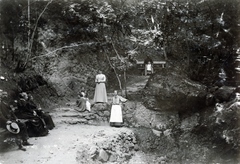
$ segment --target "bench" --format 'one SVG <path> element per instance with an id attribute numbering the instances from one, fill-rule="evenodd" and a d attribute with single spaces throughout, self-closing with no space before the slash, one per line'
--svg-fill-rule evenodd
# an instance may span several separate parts
<path id="1" fill-rule="evenodd" d="M 153 61 L 153 69 L 158 69 L 159 67 L 160 66 L 162 67 L 160 68 L 165 68 L 166 64 L 166 61 Z M 144 61 L 138 61 L 137 59 L 136 63 L 138 67 L 138 69 L 145 69 Z"/>

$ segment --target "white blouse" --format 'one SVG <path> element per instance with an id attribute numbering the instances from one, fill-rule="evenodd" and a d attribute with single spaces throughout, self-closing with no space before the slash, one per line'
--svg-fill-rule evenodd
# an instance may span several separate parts
<path id="1" fill-rule="evenodd" d="M 96 74 L 95 82 L 105 82 L 106 80 L 106 76 L 103 74 L 98 74 L 97 76 Z"/>
<path id="2" fill-rule="evenodd" d="M 115 95 L 112 99 L 112 104 L 115 105 L 121 105 L 122 102 L 126 102 L 128 100 L 126 99 L 121 96 L 117 95 L 116 97 Z"/>

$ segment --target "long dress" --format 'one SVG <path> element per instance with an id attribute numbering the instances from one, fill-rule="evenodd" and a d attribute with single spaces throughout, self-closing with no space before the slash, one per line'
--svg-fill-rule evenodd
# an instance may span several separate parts
<path id="1" fill-rule="evenodd" d="M 79 97 L 76 102 L 76 104 L 79 109 L 76 109 L 80 112 L 82 112 L 86 110 L 86 101 L 83 97 Z"/>
<path id="2" fill-rule="evenodd" d="M 91 105 L 88 98 L 84 97 L 79 97 L 76 102 L 77 107 L 78 107 L 77 111 L 82 112 L 86 110 L 91 111 Z"/>
<path id="3" fill-rule="evenodd" d="M 122 126 L 123 122 L 122 111 L 122 102 L 126 102 L 128 100 L 122 97 L 117 95 L 118 96 L 114 96 L 112 100 L 113 101 L 112 104 L 110 118 L 109 123 L 110 121 L 110 126 Z"/>
<path id="4" fill-rule="evenodd" d="M 55 126 L 55 125 L 52 119 L 51 115 L 45 112 L 41 109 L 38 109 L 36 104 L 35 104 L 33 100 L 28 100 L 26 105 L 28 109 L 29 109 L 36 112 L 39 117 L 44 120 L 46 125 L 49 130 L 52 130 Z"/>
<path id="5" fill-rule="evenodd" d="M 106 76 L 103 74 L 98 74 L 97 76 L 96 74 L 95 82 L 96 84 L 94 97 L 93 102 L 97 102 L 96 103 L 100 102 L 102 103 L 107 102 L 107 95 L 105 83 L 106 81 Z"/>
<path id="6" fill-rule="evenodd" d="M 33 137 L 44 136 L 48 134 L 48 129 L 45 122 L 40 116 L 36 115 L 34 115 L 34 110 L 28 107 L 28 102 L 25 100 L 21 98 L 18 102 L 18 107 L 17 111 L 14 111 L 17 113 L 15 113 L 18 119 L 22 119 L 29 120 L 26 123 L 28 133 L 30 137 Z"/>

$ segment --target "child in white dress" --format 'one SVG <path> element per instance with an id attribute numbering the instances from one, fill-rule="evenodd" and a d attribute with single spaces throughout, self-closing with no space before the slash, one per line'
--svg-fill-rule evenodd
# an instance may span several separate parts
<path id="1" fill-rule="evenodd" d="M 110 114 L 110 126 L 121 127 L 123 124 L 122 109 L 122 103 L 126 102 L 128 100 L 124 98 L 123 97 L 118 95 L 117 91 L 114 91 L 114 97 L 112 99 L 111 116 Z"/>

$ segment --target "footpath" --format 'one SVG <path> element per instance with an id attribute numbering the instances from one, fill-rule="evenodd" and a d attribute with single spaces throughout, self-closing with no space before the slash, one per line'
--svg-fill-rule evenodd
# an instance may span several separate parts
<path id="1" fill-rule="evenodd" d="M 70 102 L 63 106 L 52 110 L 51 114 L 56 125 L 54 129 L 50 131 L 48 135 L 43 137 L 33 137 L 28 140 L 34 145 L 27 147 L 27 151 L 23 151 L 19 150 L 13 141 L 5 140 L 1 141 L 0 156 L 0 164 L 57 164 L 64 164 L 68 163 L 75 164 L 85 164 L 106 163 L 129 163 L 135 164 L 148 163 L 144 157 L 144 153 L 140 151 L 136 137 L 132 130 L 126 126 L 121 128 L 110 127 L 108 121 L 110 114 L 110 106 L 105 104 L 96 104 L 91 112 L 86 111 L 82 112 L 78 112 L 74 102 Z M 144 88 L 148 78 L 147 76 L 139 76 L 137 82 L 135 81 L 129 80 L 128 88 L 129 92 L 135 92 Z M 134 111 L 134 107 L 128 107 L 124 114 L 129 121 L 133 117 Z M 3 130 L 0 134 L 0 138 L 4 138 L 4 136 L 7 132 Z"/>

